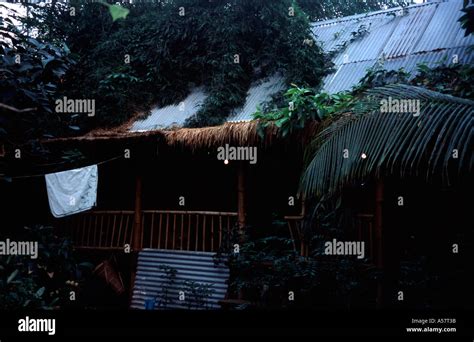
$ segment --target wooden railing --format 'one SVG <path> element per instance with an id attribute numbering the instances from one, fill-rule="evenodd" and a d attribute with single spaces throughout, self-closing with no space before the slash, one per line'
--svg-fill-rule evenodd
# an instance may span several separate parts
<path id="1" fill-rule="evenodd" d="M 62 226 L 71 238 L 75 247 L 78 248 L 104 249 L 124 249 L 125 244 L 131 244 L 131 239 L 133 227 L 133 221 L 134 211 L 91 211 L 73 216 L 68 218 L 62 219 Z"/>
<path id="2" fill-rule="evenodd" d="M 139 245 L 143 248 L 167 249 L 193 251 L 218 251 L 230 235 L 237 222 L 237 213 L 233 212 L 189 211 L 143 210 L 141 216 L 141 240 Z M 126 244 L 132 245 L 132 231 L 134 227 L 134 211 L 91 211 L 66 219 L 63 223 L 68 231 L 76 248 L 103 249 L 123 249 Z"/>

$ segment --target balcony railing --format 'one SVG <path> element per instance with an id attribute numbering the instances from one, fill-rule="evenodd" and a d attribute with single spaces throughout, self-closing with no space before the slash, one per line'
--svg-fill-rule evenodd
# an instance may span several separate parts
<path id="1" fill-rule="evenodd" d="M 141 214 L 141 240 L 139 245 L 143 248 L 168 249 L 192 251 L 217 251 L 226 242 L 237 222 L 237 212 L 187 211 L 151 210 L 143 210 Z M 123 249 L 127 244 L 131 246 L 134 226 L 134 211 L 91 211 L 64 219 L 63 224 L 69 233 L 76 248 L 91 249 Z"/>

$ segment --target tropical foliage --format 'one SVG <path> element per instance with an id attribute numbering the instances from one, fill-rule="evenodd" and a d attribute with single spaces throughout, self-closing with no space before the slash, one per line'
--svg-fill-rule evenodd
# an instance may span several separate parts
<path id="1" fill-rule="evenodd" d="M 323 92 L 317 93 L 313 89 L 301 87 L 294 84 L 284 93 L 282 98 L 273 109 L 265 108 L 258 108 L 254 115 L 254 119 L 259 119 L 259 133 L 263 135 L 267 126 L 274 124 L 279 130 L 279 132 L 283 137 L 297 130 L 302 130 L 309 121 L 320 121 L 334 114 L 345 110 L 353 104 L 351 95 L 347 93 L 340 93 L 332 95 Z M 277 105 L 282 105 L 285 107 L 277 107 Z"/>
<path id="2" fill-rule="evenodd" d="M 230 260 L 231 276 L 230 289 L 235 293 L 240 293 L 255 306 L 269 308 L 321 308 L 334 309 L 339 308 L 346 309 L 354 305 L 358 302 L 363 303 L 368 297 L 370 285 L 378 274 L 375 270 L 368 270 L 364 261 L 348 257 L 339 257 L 332 258 L 324 255 L 324 241 L 331 237 L 339 237 L 341 233 L 336 224 L 337 219 L 332 210 L 325 219 L 319 218 L 322 223 L 327 225 L 310 239 L 310 255 L 306 257 L 300 256 L 292 240 L 288 236 L 287 222 L 276 217 L 270 226 L 246 227 L 246 241 L 241 247 L 239 253 L 231 256 Z M 246 309 L 244 305 L 237 309 Z M 319 214 L 324 214 L 320 209 Z"/>
<path id="3" fill-rule="evenodd" d="M 79 61 L 65 82 L 65 91 L 71 98 L 91 98 L 97 101 L 97 117 L 92 120 L 83 120 L 80 127 L 109 126 L 121 123 L 135 113 L 149 108 L 151 104 L 164 105 L 181 102 L 193 87 L 203 86 L 209 96 L 197 116 L 188 122 L 189 126 L 215 125 L 221 123 L 232 109 L 242 104 L 249 86 L 253 80 L 281 71 L 285 73 L 286 79 L 312 86 L 319 85 L 327 63 L 318 45 L 313 41 L 309 44 L 302 43 L 311 38 L 310 25 L 304 13 L 291 0 L 280 0 L 271 2 L 259 2 L 244 0 L 206 2 L 191 0 L 179 0 L 127 5 L 129 12 L 125 20 L 113 21 L 106 7 L 96 3 L 73 1 L 68 5 L 58 2 L 50 6 L 34 6 L 33 17 L 27 20 L 29 26 L 38 27 L 40 36 L 46 40 L 66 42 Z M 71 7 L 75 8 L 75 16 L 70 15 Z"/>
<path id="4" fill-rule="evenodd" d="M 414 1 L 390 0 L 367 0 L 363 1 L 343 0 L 297 0 L 298 3 L 305 12 L 309 15 L 312 20 L 318 20 L 344 16 L 348 16 L 354 14 L 362 13 L 380 9 L 383 8 L 387 8 L 399 6 L 406 6 Z"/>
<path id="5" fill-rule="evenodd" d="M 395 174 L 401 178 L 411 175 L 424 176 L 428 181 L 439 176 L 446 184 L 456 174 L 462 171 L 470 172 L 474 161 L 471 153 L 473 146 L 472 134 L 474 107 L 473 101 L 442 94 L 418 87 L 403 85 L 391 85 L 369 90 L 358 108 L 354 110 L 354 115 L 341 115 L 319 133 L 315 140 L 318 147 L 303 176 L 303 190 L 309 194 L 320 194 L 334 191 L 346 184 L 364 179 L 371 175 L 382 175 Z M 402 112 L 381 112 L 381 101 L 389 99 L 406 99 L 410 93 L 410 100 L 419 101 L 420 109 L 419 116 Z"/>
<path id="6" fill-rule="evenodd" d="M 369 69 L 365 75 L 351 91 L 352 95 L 357 96 L 363 96 L 364 92 L 372 88 L 393 84 L 406 84 L 421 87 L 441 93 L 474 100 L 474 86 L 471 81 L 474 76 L 474 68 L 470 65 L 457 63 L 447 64 L 448 60 L 444 59 L 438 62 L 435 66 L 431 67 L 423 63 L 418 64 L 415 72 L 409 73 L 402 68 L 397 70 L 387 70 L 380 66 Z"/>
<path id="7" fill-rule="evenodd" d="M 53 107 L 57 94 L 58 89 L 63 81 L 65 74 L 73 64 L 66 46 L 48 43 L 28 36 L 19 31 L 10 18 L 0 18 L 0 58 L 2 65 L 0 72 L 0 142 L 5 150 L 10 152 L 19 147 L 29 151 L 30 156 L 44 156 L 41 146 L 37 143 L 37 139 L 45 136 L 63 126 L 71 124 L 71 118 L 61 117 L 53 113 Z M 9 153 L 7 157 L 10 163 L 14 153 Z M 7 166 L 4 159 L 1 169 Z"/>
<path id="8" fill-rule="evenodd" d="M 28 256 L 0 256 L 0 308 L 4 310 L 22 308 L 39 309 L 37 308 L 48 309 L 73 306 L 80 301 L 81 288 L 87 278 L 91 274 L 93 265 L 87 262 L 79 263 L 74 256 L 71 243 L 68 239 L 60 238 L 53 233 L 53 228 L 45 226 L 36 226 L 26 229 L 21 233 L 23 241 L 38 241 L 38 258 L 32 259 Z M 71 291 L 74 291 L 74 300 L 71 300 Z"/>
<path id="9" fill-rule="evenodd" d="M 462 26 L 465 30 L 465 36 L 469 35 L 474 33 L 474 1 L 464 0 L 464 5 L 462 11 L 464 13 L 459 20 Z"/>
<path id="10" fill-rule="evenodd" d="M 317 88 L 330 64 L 317 44 L 312 39 L 308 17 L 312 20 L 364 12 L 398 4 L 392 0 L 381 1 L 297 0 L 260 1 L 240 0 L 199 1 L 193 0 L 139 2 L 132 4 L 112 5 L 113 1 L 89 2 L 71 0 L 66 4 L 58 0 L 45 5 L 29 5 L 30 18 L 19 18 L 27 28 L 36 28 L 40 38 L 57 45 L 66 43 L 78 63 L 68 74 L 59 96 L 66 95 L 71 98 L 96 99 L 98 115 L 94 118 L 76 117 L 70 125 L 84 131 L 100 126 L 113 126 L 121 123 L 138 112 L 148 110 L 153 104 L 163 105 L 180 102 L 194 87 L 203 86 L 209 96 L 198 114 L 186 124 L 193 127 L 220 124 L 232 110 L 242 104 L 251 81 L 279 71 L 283 72 L 288 83 L 293 82 L 303 87 Z"/>

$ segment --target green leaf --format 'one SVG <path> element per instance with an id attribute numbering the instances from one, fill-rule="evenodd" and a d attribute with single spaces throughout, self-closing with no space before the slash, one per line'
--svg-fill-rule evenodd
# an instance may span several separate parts
<path id="1" fill-rule="evenodd" d="M 14 271 L 13 271 L 7 279 L 7 284 L 8 284 L 16 277 L 19 272 L 19 270 L 17 269 Z"/>
<path id="2" fill-rule="evenodd" d="M 370 105 L 365 106 L 366 110 L 356 115 L 342 116 L 320 132 L 311 145 L 319 147 L 312 153 L 312 159 L 307 165 L 302 182 L 302 186 L 307 194 L 318 195 L 331 193 L 348 183 L 362 181 L 373 174 L 378 175 L 382 172 L 387 175 L 397 174 L 402 177 L 425 174 L 428 179 L 436 173 L 448 180 L 463 168 L 469 170 L 473 158 L 459 159 L 458 171 L 451 170 L 447 167 L 452 162 L 451 154 L 455 146 L 469 146 L 470 135 L 467 134 L 474 110 L 474 101 L 453 97 L 418 87 L 403 85 L 392 85 L 372 89 L 366 93 L 365 97 L 361 102 L 367 101 L 377 104 L 378 108 Z M 420 117 L 415 117 L 410 113 L 380 112 L 380 100 L 390 98 L 404 99 L 408 95 L 413 100 L 420 101 Z M 349 157 L 343 158 L 342 152 L 346 149 L 350 152 Z M 362 152 L 368 156 L 366 161 L 361 160 Z"/>
<path id="3" fill-rule="evenodd" d="M 129 13 L 129 9 L 123 7 L 119 5 L 109 5 L 109 11 L 112 17 L 112 20 L 115 21 L 119 19 L 125 19 Z"/>
<path id="4" fill-rule="evenodd" d="M 41 287 L 40 290 L 39 288 L 35 294 L 35 296 L 39 298 L 43 296 L 41 295 L 43 295 L 45 291 L 45 287 Z"/>

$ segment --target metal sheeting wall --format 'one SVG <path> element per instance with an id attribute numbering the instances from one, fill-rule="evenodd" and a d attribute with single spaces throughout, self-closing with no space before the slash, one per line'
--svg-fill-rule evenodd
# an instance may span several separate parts
<path id="1" fill-rule="evenodd" d="M 151 249 L 143 249 L 139 254 L 135 281 L 131 306 L 134 309 L 145 309 L 145 300 L 155 298 L 163 294 L 163 289 L 169 288 L 169 298 L 173 301 L 165 307 L 161 306 L 158 299 L 155 304 L 155 309 L 220 309 L 218 301 L 224 299 L 228 288 L 227 283 L 229 276 L 229 270 L 223 259 L 216 266 L 213 257 L 216 253 L 206 252 L 193 252 L 169 250 Z M 194 302 L 194 298 L 185 284 L 186 281 L 195 282 L 195 284 L 209 284 L 212 291 L 205 306 L 195 307 L 189 308 L 189 304 Z M 177 271 L 174 284 L 169 285 L 165 270 L 159 266 L 171 267 Z M 180 300 L 180 291 L 184 292 L 185 296 L 184 300 Z"/>

